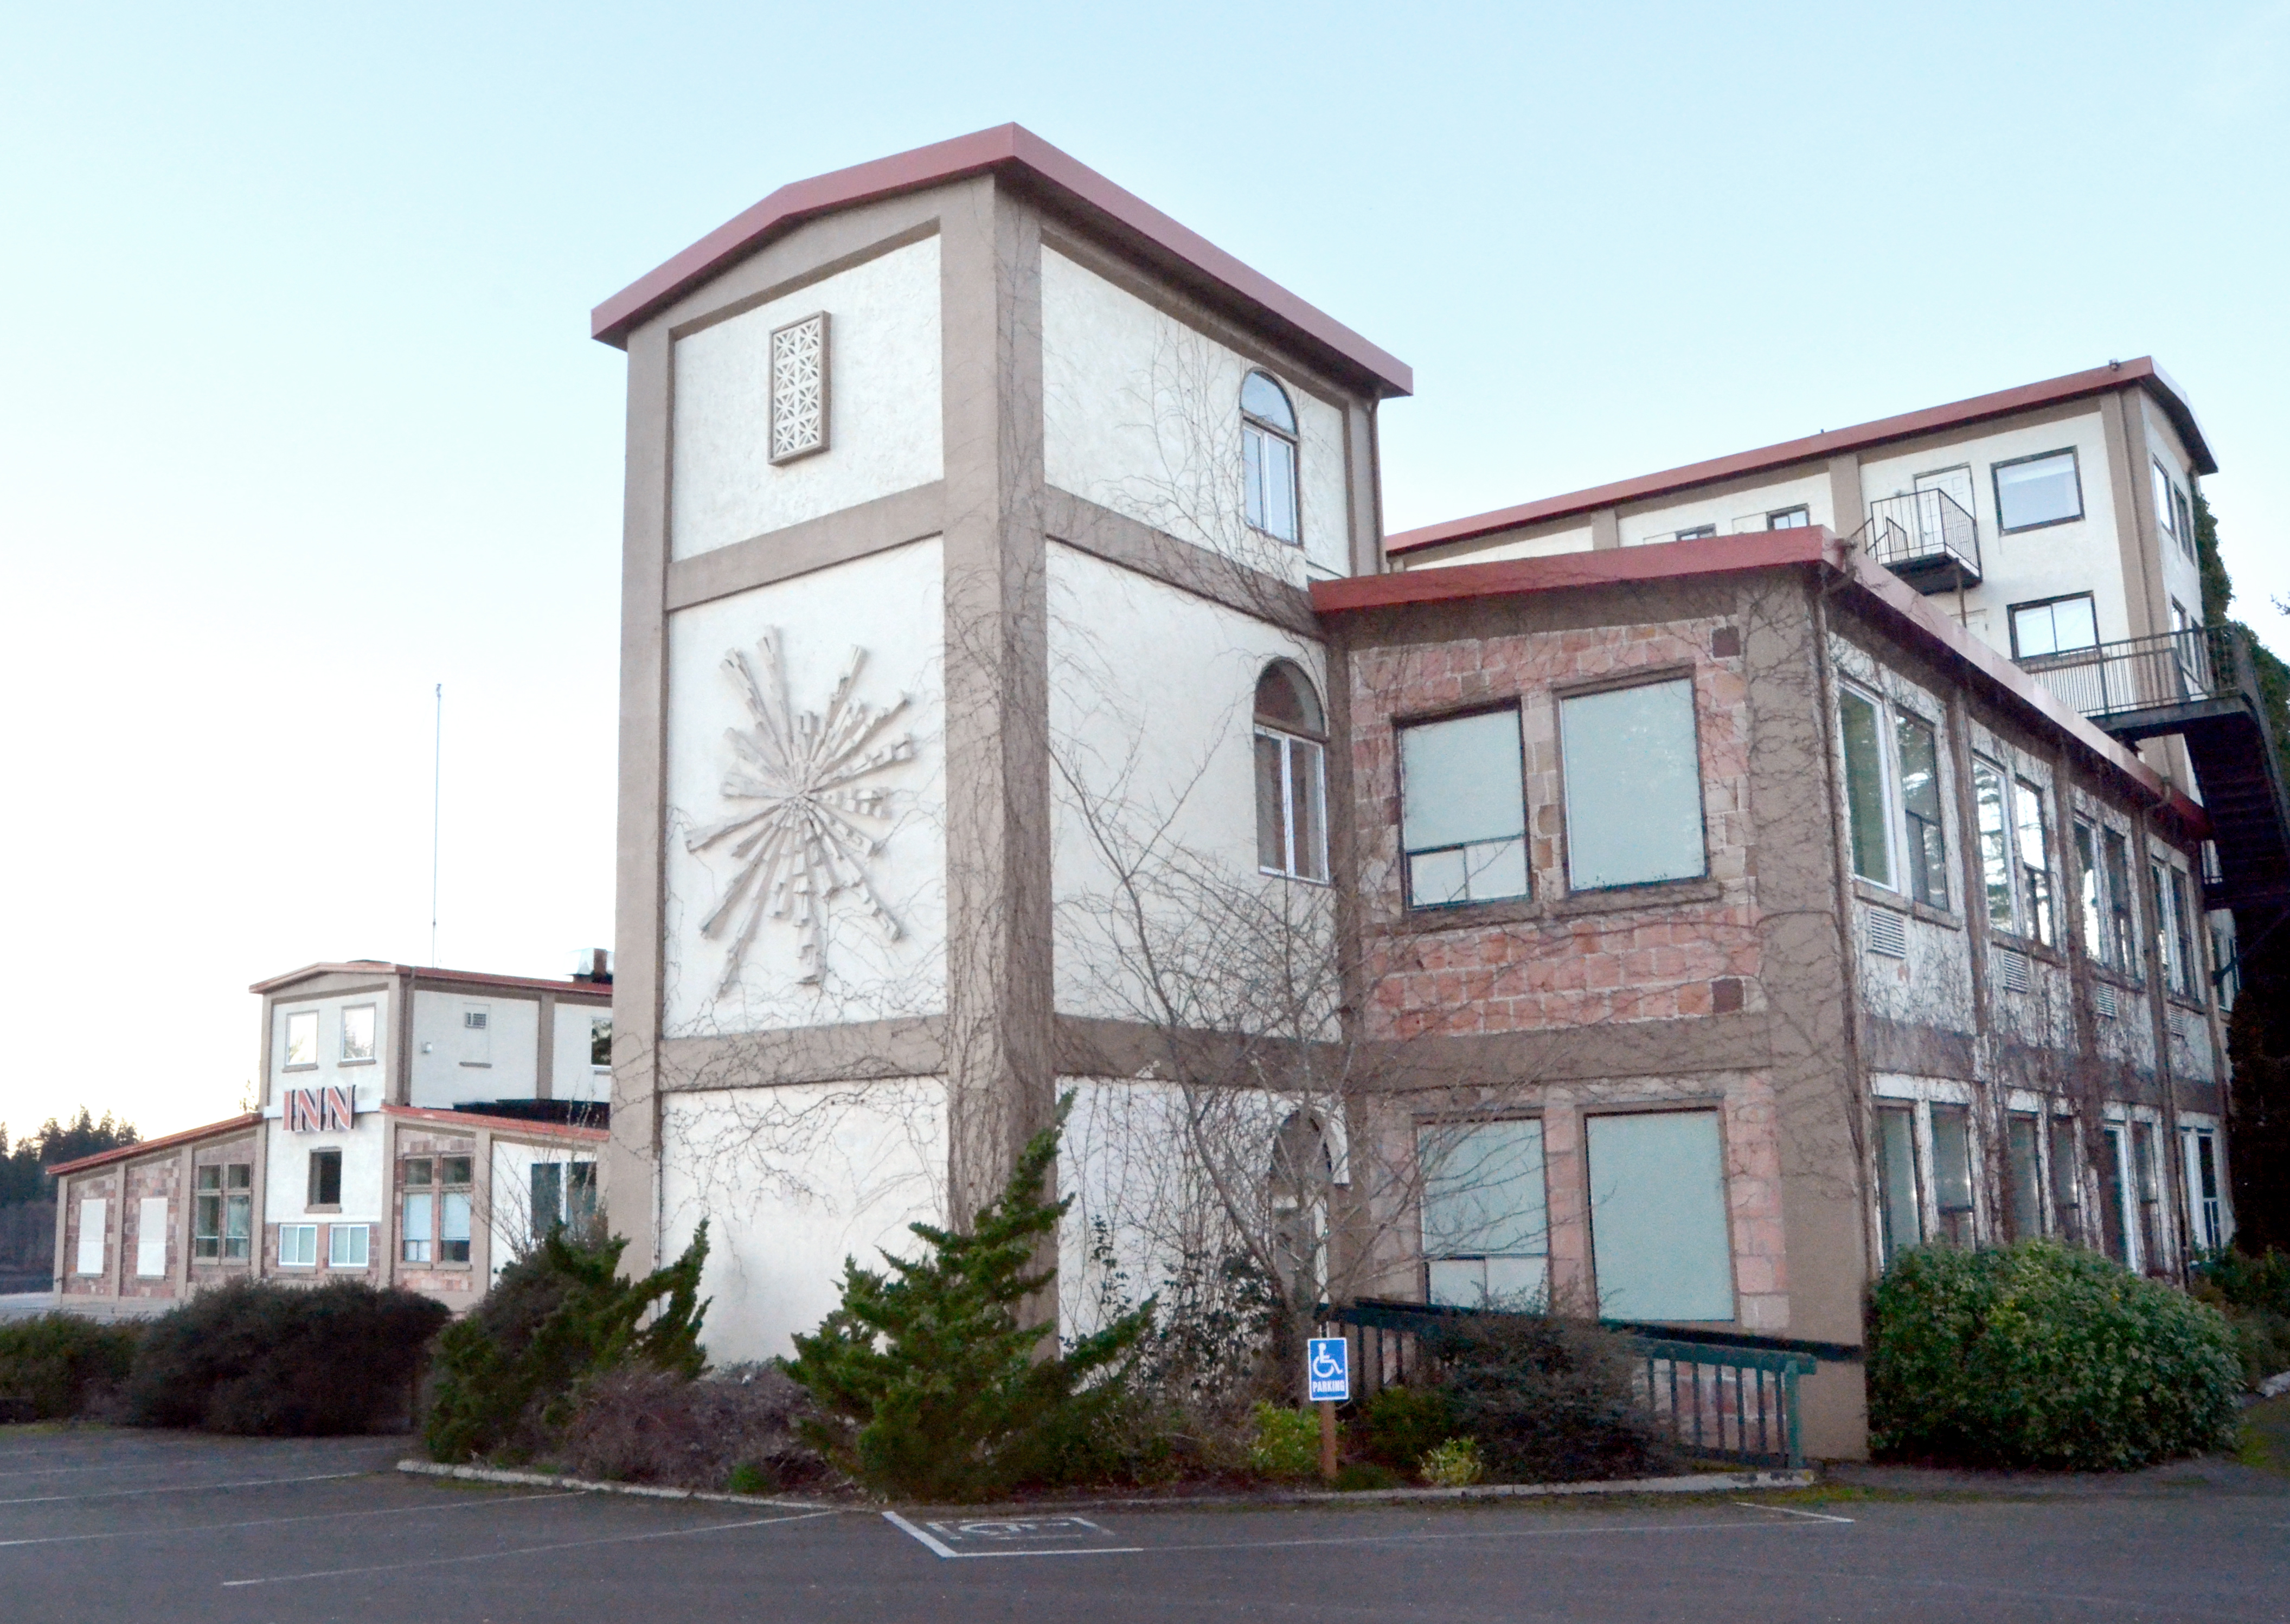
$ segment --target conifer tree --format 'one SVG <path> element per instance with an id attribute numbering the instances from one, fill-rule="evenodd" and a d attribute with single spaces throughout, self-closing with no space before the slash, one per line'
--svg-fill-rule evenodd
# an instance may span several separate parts
<path id="1" fill-rule="evenodd" d="M 840 1304 L 813 1334 L 795 1337 L 797 1356 L 787 1366 L 827 1413 L 812 1440 L 845 1470 L 884 1492 L 924 1500 L 973 1500 L 1086 1472 L 1101 1444 L 1104 1424 L 1125 1395 L 1127 1358 L 1150 1322 L 1151 1301 L 1059 1353 L 1045 1351 L 1045 1327 L 1021 1319 L 1024 1300 L 1053 1280 L 1055 1269 L 1033 1268 L 1037 1251 L 1053 1239 L 1073 1197 L 1048 1201 L 1043 1192 L 1074 1096 L 1061 1099 L 1053 1123 L 1028 1142 L 1002 1195 L 980 1212 L 967 1232 L 916 1222 L 909 1228 L 930 1250 L 911 1260 L 884 1252 L 886 1274 L 846 1260 Z"/>

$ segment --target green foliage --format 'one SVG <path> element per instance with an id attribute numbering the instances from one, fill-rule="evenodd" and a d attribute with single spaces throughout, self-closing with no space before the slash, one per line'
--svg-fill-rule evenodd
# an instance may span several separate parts
<path id="1" fill-rule="evenodd" d="M 2215 516 L 2198 486 L 2193 493 L 2196 544 L 2200 576 L 2204 621 L 2209 625 L 2224 624 L 2233 596 L 2232 583 L 2220 553 Z"/>
<path id="2" fill-rule="evenodd" d="M 1639 1402 L 1631 1386 L 1629 1343 L 1592 1323 L 1541 1312 L 1460 1315 L 1422 1340 L 1452 1406 L 1454 1433 L 1473 1440 L 1491 1476 L 1501 1481 L 1535 1482 L 1645 1476 L 1669 1464 L 1670 1446 L 1659 1424 Z"/>
<path id="3" fill-rule="evenodd" d="M 1418 1466 L 1424 1482 L 1435 1487 L 1452 1488 L 1467 1487 L 1484 1479 L 1486 1468 L 1475 1441 L 1467 1437 L 1453 1437 L 1446 1440 L 1423 1453 Z"/>
<path id="4" fill-rule="evenodd" d="M 61 1419 L 83 1414 L 92 1396 L 128 1379 L 138 1340 L 135 1331 L 59 1312 L 0 1324 L 0 1401 L 18 1401 L 5 1409 L 28 1408 L 31 1420 Z"/>
<path id="5" fill-rule="evenodd" d="M 2204 1260 L 2197 1268 L 2193 1290 L 2198 1299 L 2220 1308 L 2231 1330 L 2246 1386 L 2254 1389 L 2266 1378 L 2290 1369 L 2290 1254 L 2270 1250 L 2258 1256 L 2224 1251 Z"/>
<path id="6" fill-rule="evenodd" d="M 378 1290 L 360 1281 L 336 1281 L 311 1288 L 244 1279 L 203 1292 L 151 1324 L 139 1343 L 126 1394 L 128 1414 L 138 1424 L 263 1436 L 320 1436 L 386 1430 L 404 1419 L 427 1343 L 449 1315 L 442 1304 L 404 1289 Z"/>
<path id="7" fill-rule="evenodd" d="M 1283 1407 L 1260 1402 L 1253 1410 L 1255 1436 L 1249 1452 L 1249 1468 L 1259 1476 L 1276 1481 L 1295 1481 L 1311 1477 L 1318 1472 L 1320 1440 L 1319 1420 L 1316 1412 Z"/>
<path id="8" fill-rule="evenodd" d="M 1364 1445 L 1373 1457 L 1404 1470 L 1413 1470 L 1424 1455 L 1454 1435 L 1457 1428 L 1453 1404 L 1445 1389 L 1435 1382 L 1422 1381 L 1413 1384 L 1387 1386 L 1377 1392 L 1364 1407 Z"/>
<path id="9" fill-rule="evenodd" d="M 484 1303 L 439 1337 L 436 1382 L 424 1428 L 426 1445 L 436 1460 L 458 1463 L 503 1451 L 527 1455 L 573 1414 L 585 1383 L 606 1372 L 632 1363 L 686 1378 L 697 1377 L 706 1364 L 698 1337 L 707 1306 L 696 1295 L 709 1244 L 704 1220 L 677 1261 L 634 1282 L 617 1274 L 625 1238 L 588 1239 L 554 1229 L 530 1256 L 509 1264 Z"/>
<path id="10" fill-rule="evenodd" d="M 840 1304 L 813 1333 L 796 1337 L 797 1356 L 787 1367 L 826 1413 L 812 1430 L 817 1445 L 842 1469 L 879 1491 L 925 1500 L 975 1499 L 1027 1484 L 1073 1480 L 1101 1467 L 1110 1429 L 1125 1404 L 1133 1349 L 1150 1323 L 1151 1300 L 1058 1354 L 1046 1350 L 1045 1327 L 1021 1318 L 1023 1305 L 1054 1279 L 1054 1268 L 1035 1268 L 1035 1257 L 1052 1245 L 1071 1198 L 1046 1201 L 1043 1194 L 1072 1096 L 1061 1100 L 1054 1122 L 1024 1147 L 1005 1191 L 980 1212 L 967 1233 L 917 1223 L 909 1227 L 929 1250 L 912 1260 L 884 1253 L 887 1274 L 846 1260 Z"/>
<path id="11" fill-rule="evenodd" d="M 1378 1463 L 1356 1461 L 1341 1464 L 1333 1485 L 1338 1492 L 1355 1492 L 1389 1490 L 1401 1486 L 1403 1482 L 1400 1476 L 1389 1468 Z"/>
<path id="12" fill-rule="evenodd" d="M 1869 1342 L 1869 1393 L 1872 1449 L 1882 1456 L 1942 1459 L 1966 1464 L 2082 1469 L 2125 1469 L 2222 1444 L 2232 1434 L 2238 1371 L 2227 1325 L 2217 1312 L 2163 1283 L 2141 1279 L 2102 1256 L 2033 1240 L 2005 1249 L 1917 1249 L 1905 1253 L 1874 1289 Z"/>

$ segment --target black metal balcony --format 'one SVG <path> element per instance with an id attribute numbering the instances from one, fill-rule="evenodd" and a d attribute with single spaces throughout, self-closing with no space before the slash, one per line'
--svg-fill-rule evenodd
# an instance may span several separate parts
<path id="1" fill-rule="evenodd" d="M 2182 737 L 2214 832 L 2215 859 L 2206 861 L 2206 906 L 2238 908 L 2290 904 L 2290 806 L 2250 653 L 2238 628 L 2207 627 L 2023 660 L 2020 663 L 2058 698 L 2124 743 L 2174 733 Z"/>
<path id="2" fill-rule="evenodd" d="M 1874 561 L 1889 569 L 1919 591 L 1927 594 L 1976 587 L 1982 579 L 1975 520 L 1945 492 L 1926 489 L 1870 502 L 1869 520 L 1851 540 Z"/>

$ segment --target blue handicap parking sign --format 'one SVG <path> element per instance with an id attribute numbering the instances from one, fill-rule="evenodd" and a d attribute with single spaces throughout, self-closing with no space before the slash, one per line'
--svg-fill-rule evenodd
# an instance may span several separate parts
<path id="1" fill-rule="evenodd" d="M 1308 1401 L 1347 1403 L 1350 1397 L 1347 1339 L 1340 1338 L 1311 1338 L 1308 1344 Z"/>

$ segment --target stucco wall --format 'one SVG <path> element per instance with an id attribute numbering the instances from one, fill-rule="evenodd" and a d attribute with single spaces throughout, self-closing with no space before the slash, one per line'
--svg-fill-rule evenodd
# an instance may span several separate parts
<path id="1" fill-rule="evenodd" d="M 1277 367 L 1266 367 L 1284 386 L 1298 418 L 1301 548 L 1275 542 L 1248 528 L 1243 515 L 1238 392 L 1253 362 L 1054 250 L 1042 250 L 1044 473 L 1048 483 L 1165 532 L 1288 579 L 1302 580 L 1307 560 L 1318 575 L 1346 575 L 1350 570 L 1341 412 Z"/>
<path id="2" fill-rule="evenodd" d="M 555 1008 L 550 1096 L 559 1100 L 605 1101 L 611 1098 L 611 1067 L 593 1067 L 589 1060 L 592 1020 L 611 1018 L 609 1007 L 558 1003 Z"/>
<path id="3" fill-rule="evenodd" d="M 677 339 L 675 344 L 670 531 L 672 557 L 687 557 L 941 478 L 942 465 L 939 240 L 933 235 Z M 823 309 L 830 316 L 828 450 L 774 467 L 769 451 L 770 332 Z"/>
<path id="4" fill-rule="evenodd" d="M 490 991 L 421 991 L 413 994 L 411 1104 L 439 1108 L 467 1101 L 532 1098 L 536 1093 L 540 1005 L 537 996 L 504 996 Z M 482 1030 L 468 1028 L 464 1018 L 471 1012 L 483 1012 L 487 1024 Z"/>
<path id="5" fill-rule="evenodd" d="M 878 1248 L 910 1255 L 919 1244 L 905 1228 L 911 1221 L 943 1222 L 948 1148 L 945 1088 L 937 1079 L 917 1077 L 841 1085 L 804 1084 L 675 1094 L 666 1100 L 662 1129 L 661 1228 L 663 1257 L 680 1255 L 703 1218 L 709 1221 L 710 1251 L 700 1290 L 712 1300 L 704 1332 L 709 1354 L 718 1364 L 789 1354 L 793 1333 L 813 1330 L 838 1300 L 837 1285 L 846 1258 L 879 1268 Z"/>
<path id="6" fill-rule="evenodd" d="M 675 615 L 669 629 L 662 1026 L 671 1037 L 937 1013 L 944 1005 L 946 915 L 942 550 L 935 538 L 704 604 Z M 866 656 L 849 698 L 882 711 L 906 699 L 905 708 L 863 747 L 869 751 L 911 737 L 912 756 L 851 785 L 883 792 L 880 817 L 845 811 L 849 827 L 880 846 L 859 860 L 900 933 L 892 940 L 853 892 L 827 899 L 820 917 L 822 980 L 811 985 L 792 916 L 764 917 L 727 987 L 722 981 L 746 916 L 743 904 L 712 937 L 702 927 L 745 864 L 733 839 L 696 853 L 686 844 L 694 831 L 761 809 L 761 801 L 725 796 L 727 775 L 747 772 L 727 735 L 757 726 L 741 687 L 725 670 L 727 652 L 739 652 L 760 685 L 771 679 L 757 642 L 775 635 L 786 673 L 782 690 L 764 689 L 767 710 L 824 716 L 858 649 Z M 807 783 L 834 792 L 833 764 L 856 764 L 851 753 L 829 751 Z"/>
<path id="7" fill-rule="evenodd" d="M 261 1216 L 273 1232 L 279 1222 L 380 1223 L 388 1198 L 388 1177 L 385 1165 L 385 1116 L 379 1112 L 360 1112 L 350 1132 L 289 1132 L 274 1111 L 265 1126 L 268 1140 L 266 1158 L 267 1184 Z M 339 1212 L 308 1212 L 308 1152 L 330 1148 L 341 1149 L 341 1199 Z"/>
<path id="8" fill-rule="evenodd" d="M 355 1088 L 358 1110 L 376 1109 L 385 1102 L 389 1078 L 395 1075 L 396 1026 L 393 992 L 389 987 L 379 987 L 349 995 L 279 1000 L 269 1010 L 271 1071 L 266 1105 L 277 1108 L 281 1090 L 347 1085 Z M 343 1011 L 367 1004 L 375 1007 L 374 1060 L 345 1064 L 340 1059 Z M 312 1068 L 288 1068 L 287 1026 L 293 1014 L 315 1011 L 319 1016 L 316 1065 Z"/>

